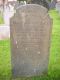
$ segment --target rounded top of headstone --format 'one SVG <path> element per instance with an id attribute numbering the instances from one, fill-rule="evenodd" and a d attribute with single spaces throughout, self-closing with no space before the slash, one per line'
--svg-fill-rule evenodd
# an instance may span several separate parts
<path id="1" fill-rule="evenodd" d="M 34 14 L 36 14 L 42 16 L 40 17 L 45 17 L 43 16 L 48 15 L 48 10 L 44 7 L 40 5 L 36 4 L 28 4 L 24 5 L 20 5 L 20 6 L 16 8 L 16 11 L 13 17 L 12 17 L 10 21 L 12 22 L 12 18 L 15 19 L 15 17 L 16 17 L 20 18 L 17 16 L 20 16 L 22 14 L 31 14 L 29 13 Z"/>
<path id="2" fill-rule="evenodd" d="M 39 10 L 41 9 L 44 10 L 46 13 L 48 10 L 46 8 L 41 5 L 35 4 L 27 4 L 25 5 L 21 5 L 15 9 L 18 10 L 24 10 L 29 9 L 30 10 L 34 9 L 37 10 L 35 9 Z"/>

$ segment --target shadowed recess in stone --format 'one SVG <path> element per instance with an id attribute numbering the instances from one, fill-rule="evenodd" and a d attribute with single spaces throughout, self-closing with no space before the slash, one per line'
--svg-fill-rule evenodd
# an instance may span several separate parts
<path id="1" fill-rule="evenodd" d="M 51 20 L 48 14 L 47 9 L 39 5 L 33 4 L 26 4 L 28 5 L 23 5 L 18 7 L 15 14 L 14 15 L 11 19 L 10 22 L 10 31 L 11 47 L 11 58 L 12 68 L 12 72 L 14 77 L 23 76 L 35 76 L 43 74 L 45 71 L 46 73 L 48 69 L 49 55 L 50 40 L 51 26 Z"/>

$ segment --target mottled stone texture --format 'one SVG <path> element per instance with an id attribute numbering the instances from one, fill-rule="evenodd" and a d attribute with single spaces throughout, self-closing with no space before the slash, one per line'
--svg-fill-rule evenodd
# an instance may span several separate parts
<path id="1" fill-rule="evenodd" d="M 20 76 L 37 76 L 42 74 L 46 72 L 47 72 L 49 59 L 49 53 L 50 41 L 51 25 L 51 21 L 46 9 L 46 8 L 43 7 L 39 5 L 31 4 L 27 4 L 29 5 L 24 5 L 17 8 L 16 12 L 13 18 L 11 18 L 10 27 L 11 48 L 11 53 L 12 51 L 11 55 L 12 69 L 13 75 L 17 77 Z"/>

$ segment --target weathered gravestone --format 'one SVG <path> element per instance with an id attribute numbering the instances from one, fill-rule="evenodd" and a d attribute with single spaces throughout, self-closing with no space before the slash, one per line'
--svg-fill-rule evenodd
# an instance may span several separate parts
<path id="1" fill-rule="evenodd" d="M 56 4 L 56 9 L 60 14 L 60 2 L 59 2 L 57 3 Z"/>
<path id="2" fill-rule="evenodd" d="M 11 47 L 12 55 L 11 53 L 12 69 L 13 75 L 18 77 L 19 76 L 33 76 L 40 75 L 46 72 L 47 72 L 48 68 L 49 56 L 50 39 L 51 27 L 51 21 L 46 9 L 43 7 L 39 5 L 31 4 L 26 4 L 28 5 L 19 6 L 21 7 L 17 8 L 16 12 L 13 18 L 11 18 L 10 30 L 11 40 Z"/>

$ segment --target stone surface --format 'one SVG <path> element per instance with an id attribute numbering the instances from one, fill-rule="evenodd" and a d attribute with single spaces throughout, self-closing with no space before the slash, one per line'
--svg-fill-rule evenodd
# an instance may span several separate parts
<path id="1" fill-rule="evenodd" d="M 57 3 L 56 4 L 56 9 L 60 14 L 60 2 L 59 2 Z"/>
<path id="2" fill-rule="evenodd" d="M 12 68 L 12 72 L 14 77 L 23 76 L 35 76 L 40 75 L 46 72 L 47 72 L 48 68 L 49 56 L 50 38 L 51 30 L 51 20 L 47 12 L 46 8 L 43 7 L 39 5 L 31 4 L 26 4 L 28 5 L 23 5 L 17 8 L 16 13 L 15 12 L 14 17 L 11 18 L 10 23 L 10 30 L 11 46 L 11 56 Z"/>
<path id="3" fill-rule="evenodd" d="M 10 37 L 10 26 L 2 25 L 0 25 L 0 40 L 3 40 L 11 38 Z"/>
<path id="4" fill-rule="evenodd" d="M 50 9 L 55 9 L 55 5 L 56 7 L 57 0 L 52 0 L 50 4 L 49 5 Z"/>
<path id="5" fill-rule="evenodd" d="M 4 6 L 4 13 L 3 11 L 4 23 L 6 25 L 10 25 L 10 19 L 14 14 L 14 7 L 10 5 L 8 6 Z"/>

